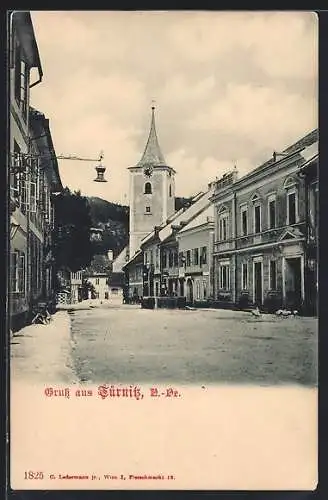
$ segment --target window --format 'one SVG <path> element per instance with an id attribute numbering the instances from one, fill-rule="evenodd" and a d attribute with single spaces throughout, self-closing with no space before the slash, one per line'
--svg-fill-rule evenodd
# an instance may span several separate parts
<path id="1" fill-rule="evenodd" d="M 189 266 L 191 265 L 191 254 L 190 250 L 187 250 L 186 255 L 186 265 Z"/>
<path id="2" fill-rule="evenodd" d="M 206 299 L 207 297 L 207 282 L 205 281 L 203 281 L 203 298 Z"/>
<path id="3" fill-rule="evenodd" d="M 150 213 L 150 206 L 146 206 L 146 213 Z"/>
<path id="4" fill-rule="evenodd" d="M 244 236 L 248 234 L 248 212 L 247 207 L 242 207 L 241 210 L 241 232 L 242 236 Z"/>
<path id="5" fill-rule="evenodd" d="M 261 206 L 258 204 L 254 206 L 254 232 L 257 233 L 261 232 Z"/>
<path id="6" fill-rule="evenodd" d="M 17 142 L 15 141 L 14 140 L 14 145 L 13 164 L 14 170 L 10 175 L 10 189 L 12 197 L 18 199 L 19 201 L 20 187 L 20 175 L 19 171 L 21 170 L 22 164 L 22 159 L 21 150 Z"/>
<path id="7" fill-rule="evenodd" d="M 152 187 L 150 182 L 146 182 L 144 188 L 144 194 L 152 194 Z"/>
<path id="8" fill-rule="evenodd" d="M 275 196 L 271 196 L 268 200 L 268 228 L 271 229 L 275 228 L 276 226 L 276 201 Z"/>
<path id="9" fill-rule="evenodd" d="M 277 277 L 276 266 L 276 262 L 275 260 L 271 260 L 270 263 L 270 275 L 269 273 L 270 289 L 272 290 L 276 290 L 277 284 Z"/>
<path id="10" fill-rule="evenodd" d="M 173 267 L 173 253 L 171 250 L 169 253 L 169 267 Z"/>
<path id="11" fill-rule="evenodd" d="M 195 265 L 199 265 L 199 249 L 197 248 L 196 247 L 193 251 L 193 264 Z"/>
<path id="12" fill-rule="evenodd" d="M 144 263 L 147 264 L 148 262 L 148 253 L 146 250 L 144 253 Z"/>
<path id="13" fill-rule="evenodd" d="M 174 253 L 174 266 L 177 267 L 178 267 L 179 263 L 178 253 L 176 250 Z"/>
<path id="14" fill-rule="evenodd" d="M 99 285 L 99 278 L 96 278 L 96 285 Z"/>
<path id="15" fill-rule="evenodd" d="M 21 87 L 20 83 L 21 79 L 21 48 L 16 38 L 15 49 L 15 97 L 18 104 L 20 104 L 20 95 L 21 91 L 20 87 Z"/>
<path id="16" fill-rule="evenodd" d="M 229 215 L 227 210 L 224 206 L 219 212 L 219 239 L 220 241 L 224 241 L 228 239 L 228 219 Z"/>
<path id="17" fill-rule="evenodd" d="M 226 290 L 230 289 L 230 268 L 229 264 L 221 264 L 219 268 L 220 269 L 220 273 L 219 278 L 220 279 L 219 284 L 220 289 Z"/>
<path id="18" fill-rule="evenodd" d="M 200 298 L 200 283 L 198 279 L 196 282 L 196 299 L 199 300 Z"/>
<path id="19" fill-rule="evenodd" d="M 296 193 L 294 192 L 290 192 L 288 193 L 287 194 L 287 225 L 291 225 L 296 223 Z"/>
<path id="20" fill-rule="evenodd" d="M 19 257 L 18 256 L 18 252 L 13 252 L 11 255 L 11 291 L 14 292 L 18 292 L 18 261 Z"/>
<path id="21" fill-rule="evenodd" d="M 184 254 L 183 252 L 179 252 L 179 266 L 182 267 L 185 265 L 185 259 Z"/>
<path id="22" fill-rule="evenodd" d="M 150 252 L 150 264 L 152 265 L 154 261 L 153 254 L 153 250 L 150 250 L 149 254 Z"/>
<path id="23" fill-rule="evenodd" d="M 243 263 L 242 266 L 242 290 L 246 290 L 248 287 L 248 265 L 247 263 Z"/>
<path id="24" fill-rule="evenodd" d="M 165 268 L 167 265 L 167 255 L 165 251 L 163 252 L 162 261 L 162 266 Z"/>
<path id="25" fill-rule="evenodd" d="M 20 292 L 25 293 L 26 273 L 25 254 L 17 251 L 16 251 L 11 254 L 11 291 L 16 293 Z"/>
<path id="26" fill-rule="evenodd" d="M 159 249 L 160 248 L 156 247 L 156 268 L 160 267 L 159 266 Z"/>
<path id="27" fill-rule="evenodd" d="M 172 188 L 170 184 L 169 189 L 169 197 L 172 197 Z"/>
<path id="28" fill-rule="evenodd" d="M 207 262 L 207 247 L 205 246 L 203 246 L 201 252 L 201 260 L 200 258 L 201 262 L 199 263 L 203 264 L 206 264 Z"/>

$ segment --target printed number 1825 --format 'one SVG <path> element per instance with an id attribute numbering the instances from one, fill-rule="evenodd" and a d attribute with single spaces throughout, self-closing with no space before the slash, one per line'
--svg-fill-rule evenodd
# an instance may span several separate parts
<path id="1" fill-rule="evenodd" d="M 44 477 L 44 476 L 43 472 L 39 471 L 25 471 L 24 475 L 24 479 L 43 479 Z"/>

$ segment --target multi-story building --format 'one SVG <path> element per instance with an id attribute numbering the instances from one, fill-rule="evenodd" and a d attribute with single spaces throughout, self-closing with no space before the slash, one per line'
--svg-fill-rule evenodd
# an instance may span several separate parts
<path id="1" fill-rule="evenodd" d="M 318 140 L 318 134 L 315 130 L 279 154 L 274 153 L 273 158 L 240 179 L 236 178 L 235 171 L 216 182 L 216 190 L 212 200 L 215 205 L 215 227 L 214 260 L 215 273 L 214 286 L 215 298 L 219 301 L 234 303 L 242 301 L 273 309 L 282 307 L 304 310 L 307 300 L 307 292 L 304 275 L 306 252 L 307 218 L 305 181 L 299 174 L 304 161 L 301 152 Z"/>
<path id="2" fill-rule="evenodd" d="M 144 273 L 143 296 L 187 296 L 190 291 L 190 285 L 186 286 L 192 278 L 188 273 L 198 272 L 198 268 L 191 268 L 191 261 L 186 264 L 181 253 L 180 244 L 188 257 L 189 248 L 184 248 L 193 240 L 203 252 L 203 247 L 208 248 L 209 237 L 208 232 L 209 226 L 206 218 L 211 206 L 210 198 L 214 192 L 214 184 L 210 184 L 207 192 L 198 194 L 192 198 L 190 206 L 181 209 L 160 226 L 156 226 L 141 242 L 141 250 L 143 254 Z M 208 272 L 205 267 L 200 272 Z M 187 229 L 186 233 L 182 233 L 183 229 Z M 187 268 L 187 275 L 185 273 Z"/>
<path id="3" fill-rule="evenodd" d="M 213 258 L 214 236 L 214 206 L 211 204 L 181 229 L 176 236 L 179 254 L 179 273 L 180 295 L 186 296 L 188 302 L 197 305 L 197 302 L 206 301 L 212 297 L 213 291 Z"/>
<path id="4" fill-rule="evenodd" d="M 10 93 L 8 162 L 9 184 L 9 212 L 10 240 L 9 244 L 10 264 L 10 278 L 8 284 L 9 309 L 11 328 L 15 329 L 24 324 L 34 303 L 41 299 L 48 300 L 52 294 L 53 261 L 50 250 L 51 230 L 53 219 L 51 192 L 62 189 L 48 122 L 43 115 L 30 108 L 30 90 L 41 81 L 43 74 L 38 49 L 29 12 L 15 12 L 11 15 L 10 26 L 10 38 L 9 89 Z M 32 69 L 37 69 L 37 75 L 32 77 Z"/>

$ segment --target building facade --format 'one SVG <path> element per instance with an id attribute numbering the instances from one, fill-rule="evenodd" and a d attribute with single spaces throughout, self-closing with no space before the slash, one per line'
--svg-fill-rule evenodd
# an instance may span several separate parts
<path id="1" fill-rule="evenodd" d="M 85 274 L 85 278 L 91 283 L 94 288 L 95 292 L 95 298 L 101 300 L 108 300 L 109 298 L 108 275 L 107 273 L 101 273 L 96 272 L 91 275 L 87 274 Z"/>
<path id="2" fill-rule="evenodd" d="M 49 301 L 53 294 L 53 284 L 54 264 L 51 252 L 51 230 L 54 216 L 52 206 L 51 193 L 62 189 L 57 162 L 54 153 L 48 120 L 40 113 L 30 107 L 30 94 L 33 87 L 42 81 L 43 74 L 39 54 L 29 12 L 15 12 L 11 15 L 10 28 L 10 37 L 9 86 L 10 90 L 8 164 L 9 186 L 9 212 L 10 239 L 8 253 L 10 257 L 10 278 L 8 284 L 10 327 L 15 330 L 26 322 L 34 305 L 39 301 Z M 38 73 L 33 77 L 34 68 Z"/>
<path id="3" fill-rule="evenodd" d="M 258 305 L 271 311 L 282 307 L 300 311 L 306 309 L 307 293 L 305 286 L 306 236 L 307 232 L 306 192 L 304 179 L 299 175 L 304 159 L 301 154 L 303 150 L 318 140 L 318 131 L 314 131 L 278 155 L 238 180 L 234 172 L 216 182 L 216 190 L 212 200 L 215 206 L 214 279 L 214 293 L 217 301 Z"/>
<path id="4" fill-rule="evenodd" d="M 188 303 L 195 304 L 206 301 L 213 298 L 213 278 L 214 280 L 213 265 L 214 231 L 214 206 L 211 204 L 177 233 L 176 237 L 178 245 L 178 257 L 179 267 L 178 271 L 179 279 L 179 295 L 186 297 Z"/>

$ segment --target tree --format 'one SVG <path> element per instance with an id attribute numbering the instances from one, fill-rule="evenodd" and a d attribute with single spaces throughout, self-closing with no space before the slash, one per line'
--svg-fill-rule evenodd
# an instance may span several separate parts
<path id="1" fill-rule="evenodd" d="M 96 290 L 92 283 L 86 279 L 83 279 L 82 286 L 82 298 L 83 300 L 87 300 L 89 297 L 89 291 L 90 293 L 91 299 L 95 299 L 96 297 Z"/>
<path id="2" fill-rule="evenodd" d="M 77 271 L 86 267 L 90 264 L 93 254 L 90 238 L 90 231 L 92 223 L 90 213 L 90 209 L 87 198 L 83 197 L 80 192 L 71 193 L 69 189 L 65 188 L 61 194 L 55 197 L 54 203 L 55 211 L 54 246 L 54 251 L 57 269 L 67 269 L 73 272 Z"/>

